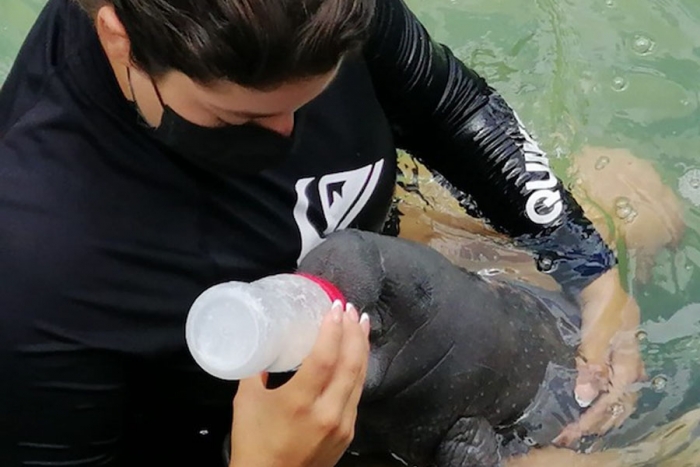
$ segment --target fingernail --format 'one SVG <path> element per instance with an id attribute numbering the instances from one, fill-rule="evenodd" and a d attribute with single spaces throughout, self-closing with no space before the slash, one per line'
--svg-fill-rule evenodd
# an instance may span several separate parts
<path id="1" fill-rule="evenodd" d="M 592 401 L 590 400 L 585 400 L 581 398 L 576 394 L 575 395 L 575 399 L 581 408 L 587 408 L 591 405 Z"/>
<path id="2" fill-rule="evenodd" d="M 577 384 L 574 390 L 574 397 L 579 406 L 583 407 L 584 409 L 590 406 L 595 401 L 598 396 L 599 392 L 594 385 L 588 382 Z"/>
<path id="3" fill-rule="evenodd" d="M 362 313 L 362 314 L 359 321 L 360 325 L 367 335 L 369 335 L 370 327 L 370 319 L 368 314 L 366 313 Z"/>
<path id="4" fill-rule="evenodd" d="M 340 323 L 342 320 L 343 315 L 342 306 L 342 302 L 339 300 L 335 300 L 332 305 L 331 309 L 331 313 L 333 321 L 336 323 Z"/>
<path id="5" fill-rule="evenodd" d="M 593 387 L 589 384 L 584 384 L 584 385 L 577 387 L 574 392 L 574 396 L 576 401 L 580 407 L 584 408 L 588 408 L 592 403 L 596 395 Z"/>
<path id="6" fill-rule="evenodd" d="M 359 322 L 359 315 L 357 311 L 357 310 L 353 304 L 348 302 L 346 307 L 346 311 L 350 317 L 355 323 Z"/>

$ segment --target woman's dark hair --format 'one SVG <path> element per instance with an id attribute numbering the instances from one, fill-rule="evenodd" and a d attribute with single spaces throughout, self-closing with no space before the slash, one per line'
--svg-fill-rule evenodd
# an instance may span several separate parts
<path id="1" fill-rule="evenodd" d="M 374 9 L 374 0 L 75 0 L 90 14 L 94 16 L 102 5 L 112 4 L 131 41 L 133 61 L 142 69 L 153 76 L 158 76 L 170 70 L 177 70 L 202 83 L 225 79 L 249 87 L 261 89 L 274 86 L 290 80 L 301 79 L 328 72 L 334 68 L 342 57 L 359 49 L 367 37 Z"/>

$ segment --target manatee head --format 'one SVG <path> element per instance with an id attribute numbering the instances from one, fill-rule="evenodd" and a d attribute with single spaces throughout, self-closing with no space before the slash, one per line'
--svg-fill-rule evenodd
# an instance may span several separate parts
<path id="1" fill-rule="evenodd" d="M 432 298 L 430 264 L 426 264 L 424 255 L 429 252 L 430 259 L 449 264 L 442 256 L 427 247 L 404 240 L 356 230 L 344 230 L 329 235 L 325 241 L 309 253 L 300 264 L 298 271 L 315 275 L 331 282 L 342 291 L 348 301 L 354 304 L 359 311 L 368 313 L 371 321 L 371 352 L 364 396 L 370 397 L 381 387 L 387 390 L 384 378 L 393 359 L 415 332 L 428 321 Z M 411 378 L 411 368 L 406 368 L 405 376 Z M 430 358 L 427 348 L 420 357 Z"/>

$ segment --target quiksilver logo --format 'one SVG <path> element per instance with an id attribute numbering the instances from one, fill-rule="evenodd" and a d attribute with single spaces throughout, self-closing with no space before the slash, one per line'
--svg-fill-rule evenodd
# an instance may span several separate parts
<path id="1" fill-rule="evenodd" d="M 311 177 L 298 180 L 295 186 L 297 200 L 293 213 L 299 231 L 301 243 L 300 252 L 297 263 L 301 262 L 307 253 L 324 241 L 325 237 L 332 232 L 347 228 L 366 206 L 378 184 L 385 161 L 381 159 L 375 163 L 353 170 L 325 175 L 319 178 Z M 317 190 L 318 197 L 326 226 L 322 231 L 311 224 L 308 214 L 311 202 L 308 190 Z"/>
<path id="2" fill-rule="evenodd" d="M 559 182 L 551 169 L 545 152 L 540 149 L 538 145 L 527 132 L 517 113 L 515 116 L 518 123 L 520 132 L 524 139 L 523 149 L 525 154 L 526 171 L 530 173 L 543 173 L 545 177 L 539 180 L 532 180 L 526 183 L 525 187 L 529 194 L 526 204 L 526 213 L 529 219 L 538 224 L 548 224 L 556 220 L 563 213 L 563 203 L 560 192 L 555 189 Z"/>

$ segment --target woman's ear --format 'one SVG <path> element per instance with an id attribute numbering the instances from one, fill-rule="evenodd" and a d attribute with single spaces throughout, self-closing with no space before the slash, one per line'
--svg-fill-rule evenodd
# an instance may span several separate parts
<path id="1" fill-rule="evenodd" d="M 103 6 L 98 9 L 95 15 L 95 26 L 102 46 L 110 61 L 114 64 L 119 64 L 125 67 L 132 66 L 130 40 L 124 27 L 117 15 L 113 6 L 108 4 Z"/>

